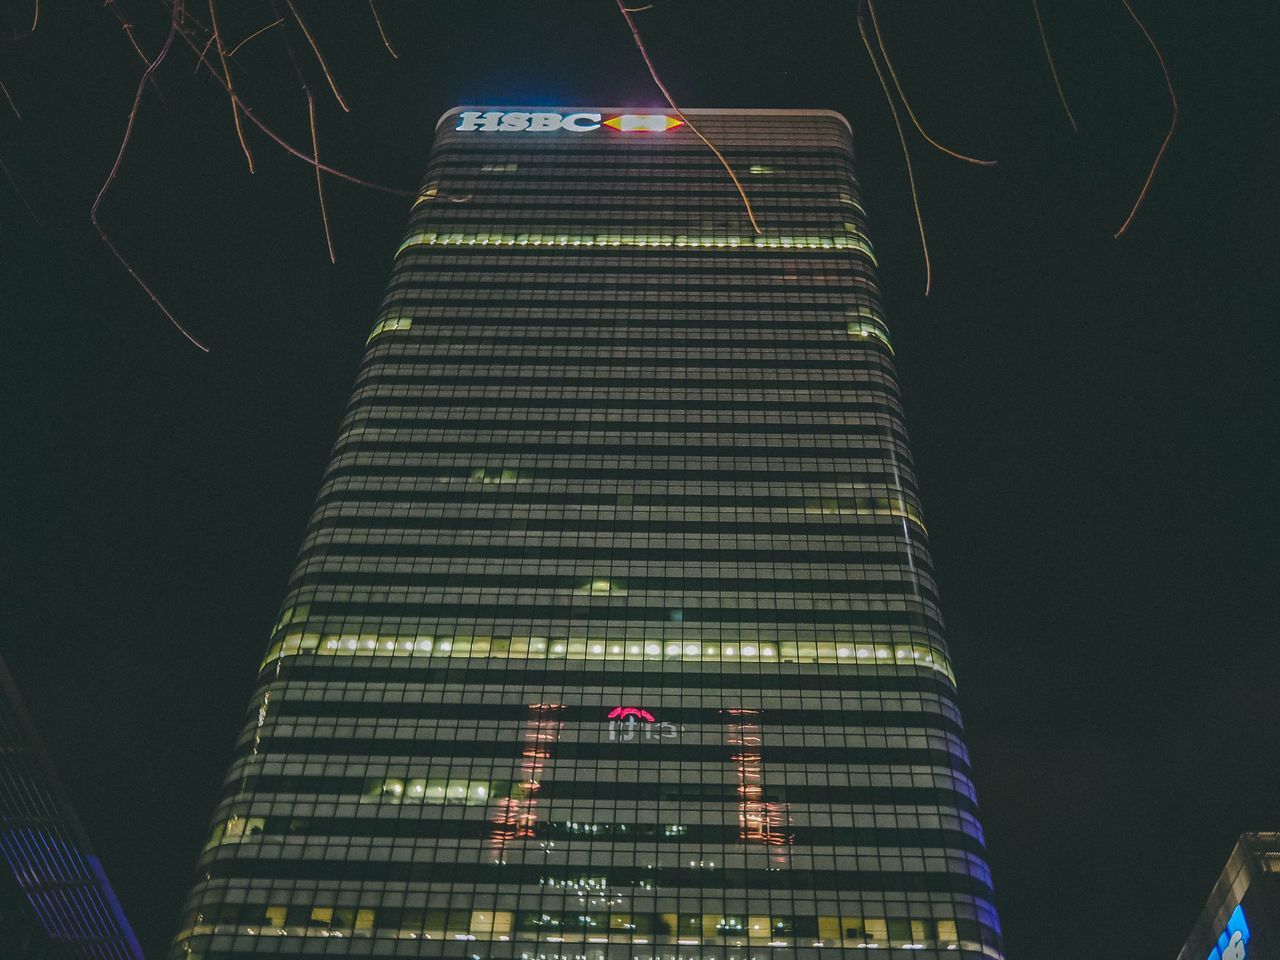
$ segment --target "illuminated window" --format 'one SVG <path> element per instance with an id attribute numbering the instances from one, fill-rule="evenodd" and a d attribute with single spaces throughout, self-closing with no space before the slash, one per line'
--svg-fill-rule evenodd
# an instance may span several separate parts
<path id="1" fill-rule="evenodd" d="M 894 351 L 886 331 L 877 323 L 867 319 L 859 318 L 848 321 L 847 328 L 849 334 L 860 337 L 877 339 L 887 347 L 892 355 Z"/>
<path id="2" fill-rule="evenodd" d="M 514 637 L 366 637 L 290 632 L 272 644 L 263 665 L 281 656 L 304 655 L 338 656 L 488 658 L 543 660 L 548 659 L 631 661 L 646 660 L 677 660 L 709 662 L 757 661 L 767 657 L 795 663 L 832 663 L 850 661 L 889 660 L 930 668 L 954 679 L 944 651 L 925 642 L 883 643 L 846 636 L 823 642 L 785 640 L 761 644 L 655 642 L 633 639 Z M 910 507 L 901 509 L 884 498 L 889 515 L 920 521 Z M 844 508 L 823 504 L 823 497 L 804 508 L 822 512 Z M 611 588 L 600 596 L 622 595 L 618 581 L 609 581 Z M 578 593 L 592 595 L 591 585 L 601 581 L 589 581 L 578 588 Z M 848 512 L 874 509 L 860 506 L 851 497 Z"/>
<path id="3" fill-rule="evenodd" d="M 582 585 L 577 592 L 597 596 L 624 596 L 627 592 L 624 585 L 620 581 L 599 578 Z M 591 652 L 604 652 L 603 648 Z"/>
<path id="4" fill-rule="evenodd" d="M 366 342 L 369 342 L 380 334 L 407 330 L 412 327 L 412 319 L 405 317 L 389 317 L 379 321 L 375 324 Z"/>
<path id="5" fill-rule="evenodd" d="M 469 478 L 487 484 L 526 482 L 532 478 L 527 471 L 521 471 L 514 468 L 502 468 L 479 468 L 472 471 Z"/>

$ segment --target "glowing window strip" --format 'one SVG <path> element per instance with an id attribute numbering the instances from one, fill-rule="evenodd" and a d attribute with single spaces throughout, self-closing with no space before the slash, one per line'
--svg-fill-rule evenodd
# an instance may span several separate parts
<path id="1" fill-rule="evenodd" d="M 855 497 L 824 497 L 807 499 L 802 509 L 805 514 L 832 515 L 854 515 L 876 517 L 890 516 L 898 518 L 906 518 L 914 523 L 927 533 L 927 528 L 919 514 L 907 504 L 870 507 L 858 506 Z M 885 501 L 889 498 L 873 498 Z"/>
<path id="2" fill-rule="evenodd" d="M 621 247 L 709 249 L 716 248 L 747 249 L 855 249 L 865 254 L 872 263 L 878 265 L 869 241 L 860 234 L 851 232 L 844 236 L 764 236 L 751 238 L 733 237 L 706 237 L 683 235 L 653 235 L 609 234 L 584 235 L 523 233 L 519 234 L 487 233 L 468 234 L 460 233 L 420 233 L 409 236 L 396 251 L 397 257 L 412 246 L 539 246 L 557 248 L 580 247 Z"/>
<path id="3" fill-rule="evenodd" d="M 976 921 L 941 918 L 901 920 L 862 915 L 808 914 L 785 918 L 763 915 L 683 914 L 628 910 L 607 903 L 608 888 L 591 886 L 592 878 L 559 882 L 565 889 L 585 890 L 579 898 L 595 896 L 597 900 L 573 909 L 548 909 L 535 930 L 517 928 L 517 913 L 507 910 L 446 911 L 442 909 L 424 910 L 412 927 L 374 924 L 382 907 L 361 908 L 344 927 L 349 931 L 379 928 L 381 934 L 399 939 L 572 943 L 666 944 L 835 948 L 962 949 L 973 954 L 998 955 L 976 940 L 980 927 Z M 253 936 L 291 935 L 324 938 L 343 935 L 335 922 L 338 907 L 313 905 L 308 918 L 286 923 L 289 908 L 282 904 L 263 907 L 264 922 L 230 924 L 209 913 L 200 914 L 179 937 L 228 932 Z M 795 935 L 790 922 L 803 919 L 818 935 Z M 637 930 L 638 921 L 652 928 L 665 927 L 666 932 L 656 934 Z M 906 926 L 896 937 L 890 938 L 890 924 Z"/>
<path id="4" fill-rule="evenodd" d="M 367 343 L 379 335 L 385 333 L 407 330 L 412 327 L 412 319 L 405 317 L 390 317 L 377 322 L 374 326 L 366 342 Z"/>
<path id="5" fill-rule="evenodd" d="M 827 641 L 772 641 L 710 642 L 664 639 L 612 639 L 524 637 L 498 638 L 478 636 L 453 637 L 303 632 L 294 629 L 271 645 L 262 666 L 279 657 L 296 655 L 498 659 L 543 660 L 735 662 L 770 663 L 848 663 L 923 667 L 942 673 L 954 682 L 954 675 L 945 653 L 924 643 L 900 643 L 847 640 Z"/>

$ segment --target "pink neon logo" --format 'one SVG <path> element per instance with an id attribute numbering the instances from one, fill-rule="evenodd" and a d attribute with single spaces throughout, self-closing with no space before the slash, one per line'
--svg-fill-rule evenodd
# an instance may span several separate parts
<path id="1" fill-rule="evenodd" d="M 655 722 L 655 718 L 649 711 L 636 707 L 626 707 L 620 706 L 615 708 L 608 714 L 607 719 L 614 720 L 621 720 L 630 717 L 636 717 L 650 723 Z"/>

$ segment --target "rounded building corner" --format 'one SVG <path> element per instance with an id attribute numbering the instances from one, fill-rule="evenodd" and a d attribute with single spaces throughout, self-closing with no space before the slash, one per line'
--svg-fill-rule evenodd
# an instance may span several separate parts
<path id="1" fill-rule="evenodd" d="M 442 125 L 451 117 L 455 116 L 469 108 L 467 104 L 461 104 L 453 107 L 442 114 L 438 119 L 435 125 L 434 130 L 439 131 Z"/>
<path id="2" fill-rule="evenodd" d="M 818 115 L 828 116 L 839 120 L 850 134 L 852 136 L 853 132 L 850 120 L 843 114 L 838 111 L 827 109 L 819 109 L 812 112 Z"/>

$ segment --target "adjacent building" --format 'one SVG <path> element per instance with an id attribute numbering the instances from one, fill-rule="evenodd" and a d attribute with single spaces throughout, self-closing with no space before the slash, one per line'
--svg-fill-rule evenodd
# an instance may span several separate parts
<path id="1" fill-rule="evenodd" d="M 142 952 L 128 921 L 60 785 L 6 666 L 0 659 L 0 856 L 0 956 L 7 960 L 142 960 Z"/>
<path id="2" fill-rule="evenodd" d="M 830 111 L 460 107 L 445 114 L 283 604 L 170 957 L 211 960 L 281 954 L 541 960 L 800 960 L 898 955 L 1001 958 L 1001 940 L 918 490 L 846 121 Z M 755 212 L 758 234 L 734 183 L 693 126 L 724 152 Z"/>
<path id="3" fill-rule="evenodd" d="M 1280 960 L 1280 832 L 1259 833 L 1243 833 L 1235 845 L 1222 873 L 1212 889 L 1207 902 L 1183 948 L 1178 955 L 1178 960 Z"/>

